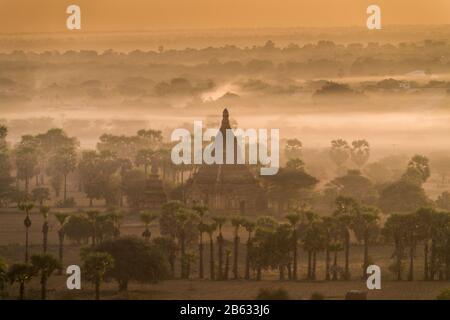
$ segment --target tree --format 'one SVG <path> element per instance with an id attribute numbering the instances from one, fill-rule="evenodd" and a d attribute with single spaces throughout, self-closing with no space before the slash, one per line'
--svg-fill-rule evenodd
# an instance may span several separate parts
<path id="1" fill-rule="evenodd" d="M 336 200 L 336 209 L 333 215 L 337 218 L 342 236 L 343 240 L 345 256 L 344 278 L 347 280 L 351 277 L 349 269 L 350 243 L 350 229 L 352 220 L 358 209 L 358 206 L 356 202 L 353 198 L 343 197 L 338 197 Z"/>
<path id="2" fill-rule="evenodd" d="M 149 242 L 150 236 L 151 238 L 151 233 L 149 229 L 149 227 L 150 223 L 158 218 L 158 214 L 152 212 L 146 211 L 145 211 L 141 213 L 140 217 L 142 222 L 144 223 L 145 229 L 142 235 L 146 242 Z"/>
<path id="3" fill-rule="evenodd" d="M 193 241 L 198 239 L 198 223 L 199 217 L 191 210 L 185 207 L 184 204 L 178 201 L 170 201 L 163 206 L 159 220 L 161 235 L 169 237 L 173 239 L 177 239 L 180 247 L 181 261 L 181 274 L 182 278 L 186 277 L 186 261 L 187 263 L 186 249 Z"/>
<path id="4" fill-rule="evenodd" d="M 83 241 L 87 244 L 89 237 L 93 237 L 93 229 L 91 221 L 85 216 L 81 215 L 72 215 L 66 220 L 63 230 L 65 236 L 66 234 L 68 238 L 75 241 L 79 244 Z"/>
<path id="5" fill-rule="evenodd" d="M 113 257 L 109 254 L 104 252 L 92 252 L 86 251 L 82 253 L 83 269 L 86 279 L 94 284 L 95 288 L 95 300 L 100 300 L 100 286 L 104 279 L 106 273 L 111 270 L 114 266 L 114 261 Z"/>
<path id="6" fill-rule="evenodd" d="M 215 230 L 216 232 L 217 227 L 216 223 L 211 223 L 206 225 L 206 233 L 207 233 L 209 237 L 210 251 L 210 278 L 211 280 L 215 280 L 215 272 L 214 253 L 214 242 L 213 237 Z"/>
<path id="7" fill-rule="evenodd" d="M 11 174 L 11 161 L 10 157 L 9 150 L 6 140 L 7 133 L 8 131 L 6 127 L 0 125 L 0 206 L 6 206 L 11 197 L 13 190 L 11 185 L 13 181 Z"/>
<path id="8" fill-rule="evenodd" d="M 289 160 L 295 158 L 300 158 L 302 154 L 302 145 L 301 141 L 295 138 L 293 139 L 289 139 L 286 141 L 285 152 L 286 159 Z"/>
<path id="9" fill-rule="evenodd" d="M 142 282 L 156 282 L 168 278 L 169 274 L 169 266 L 166 255 L 160 251 L 158 247 L 153 244 L 147 244 L 141 239 L 130 237 L 123 237 L 117 239 L 104 242 L 95 247 L 95 251 L 100 252 L 105 252 L 111 255 L 114 260 L 114 265 L 112 269 L 104 274 L 108 277 L 115 279 L 119 285 L 119 291 L 123 291 L 127 290 L 129 281 L 134 280 Z"/>
<path id="10" fill-rule="evenodd" d="M 298 252 L 298 233 L 299 223 L 302 219 L 302 215 L 298 212 L 294 212 L 287 215 L 286 218 L 289 222 L 291 224 L 292 230 L 292 241 L 293 263 L 293 279 L 296 280 L 298 279 L 298 274 L 297 276 L 298 268 L 298 256 L 297 258 Z"/>
<path id="11" fill-rule="evenodd" d="M 43 251 L 44 255 L 47 251 L 48 241 L 48 233 L 49 229 L 48 218 L 48 214 L 50 211 L 50 207 L 45 206 L 41 206 L 40 208 L 40 212 L 42 215 L 44 219 L 44 222 L 42 227 L 43 241 Z"/>
<path id="12" fill-rule="evenodd" d="M 225 224 L 227 219 L 225 217 L 221 216 L 215 216 L 217 217 L 213 217 L 213 220 L 217 226 L 219 232 L 217 237 L 218 251 L 218 280 L 222 280 L 223 278 L 223 257 L 224 243 L 224 239 L 222 233 L 222 228 L 224 224 Z"/>
<path id="13" fill-rule="evenodd" d="M 29 188 L 29 182 L 31 178 L 35 175 L 36 168 L 38 163 L 38 157 L 39 151 L 38 146 L 38 142 L 33 136 L 29 135 L 24 135 L 15 149 L 15 159 L 17 171 L 17 178 L 21 179 L 25 181 L 25 190 L 28 195 Z"/>
<path id="14" fill-rule="evenodd" d="M 248 236 L 246 245 L 247 251 L 246 255 L 245 272 L 245 279 L 248 280 L 250 279 L 250 253 L 252 250 L 252 234 L 255 228 L 255 223 L 247 219 L 243 219 L 243 225 L 247 232 L 248 232 Z"/>
<path id="15" fill-rule="evenodd" d="M 361 203 L 369 205 L 375 205 L 378 199 L 378 193 L 371 181 L 367 178 L 361 175 L 361 172 L 358 170 L 348 170 L 347 174 L 343 176 L 338 177 L 334 179 L 330 182 L 331 185 L 336 187 L 340 196 L 351 197 Z"/>
<path id="16" fill-rule="evenodd" d="M 58 255 L 60 264 L 63 265 L 64 246 L 65 230 L 65 226 L 68 220 L 68 214 L 67 214 L 59 212 L 54 214 L 57 221 L 58 221 L 59 225 L 58 235 L 59 245 Z M 61 275 L 62 273 L 62 268 L 61 266 L 60 272 Z"/>
<path id="17" fill-rule="evenodd" d="M 7 284 L 8 281 L 7 274 L 8 267 L 4 260 L 0 258 L 0 298 L 3 299 L 5 298 L 5 291 Z"/>
<path id="18" fill-rule="evenodd" d="M 438 208 L 449 211 L 450 209 L 450 192 L 446 191 L 443 191 L 438 197 L 436 201 L 436 206 L 437 204 Z"/>
<path id="19" fill-rule="evenodd" d="M 350 156 L 350 148 L 346 140 L 340 139 L 336 139 L 338 140 L 332 140 L 331 143 L 331 147 L 329 153 L 331 160 L 335 163 L 338 168 L 338 169 L 342 167 L 345 162 L 347 161 Z"/>
<path id="20" fill-rule="evenodd" d="M 378 206 L 382 209 L 384 213 L 408 213 L 416 211 L 422 207 L 426 207 L 429 201 L 423 188 L 419 185 L 403 179 L 400 180 L 390 184 L 381 191 Z"/>
<path id="21" fill-rule="evenodd" d="M 365 140 L 356 140 L 352 142 L 351 154 L 351 158 L 352 160 L 356 165 L 359 169 L 363 167 L 366 162 L 367 162 L 370 156 L 370 148 L 369 143 Z"/>
<path id="22" fill-rule="evenodd" d="M 362 267 L 362 278 L 366 279 L 367 275 L 366 271 L 369 264 L 369 247 L 371 242 L 375 240 L 377 236 L 379 231 L 379 227 L 378 223 L 379 219 L 379 210 L 375 207 L 366 206 L 362 206 L 357 209 L 355 216 L 352 219 L 351 223 L 351 227 L 355 234 L 358 240 L 363 242 L 364 246 L 363 262 Z"/>
<path id="23" fill-rule="evenodd" d="M 147 169 L 149 165 L 151 165 L 153 157 L 154 157 L 154 151 L 150 149 L 143 149 L 138 151 L 136 156 L 135 163 L 138 166 L 143 166 L 144 168 L 145 177 L 147 177 Z"/>
<path id="24" fill-rule="evenodd" d="M 275 175 L 268 176 L 264 176 L 265 183 L 267 186 L 269 198 L 273 199 L 278 204 L 278 210 L 280 214 L 286 209 L 289 211 L 291 207 L 291 202 L 293 199 L 297 200 L 300 196 L 300 191 L 303 190 L 313 188 L 319 181 L 314 177 L 305 172 L 302 168 L 288 167 L 286 168 L 280 168 L 279 172 Z"/>
<path id="25" fill-rule="evenodd" d="M 61 269 L 62 267 L 59 261 L 51 255 L 43 253 L 45 254 L 33 255 L 31 258 L 32 267 L 36 274 L 40 274 L 41 294 L 41 299 L 46 300 L 47 287 L 47 283 L 48 279 L 57 269 Z"/>
<path id="26" fill-rule="evenodd" d="M 384 235 L 386 240 L 394 243 L 394 252 L 392 256 L 394 259 L 394 263 L 391 268 L 391 269 L 396 275 L 398 281 L 402 280 L 403 260 L 405 258 L 406 238 L 406 220 L 405 215 L 395 214 L 390 215 L 385 224 L 382 231 Z"/>
<path id="27" fill-rule="evenodd" d="M 34 206 L 32 203 L 26 202 L 21 202 L 23 203 L 19 203 L 18 208 L 26 213 L 26 216 L 24 220 L 25 232 L 25 263 L 29 262 L 28 261 L 29 253 L 29 229 L 31 225 L 30 213 Z"/>
<path id="28" fill-rule="evenodd" d="M 50 193 L 48 188 L 42 187 L 37 187 L 32 190 L 32 192 L 31 196 L 33 200 L 34 201 L 38 202 L 40 206 L 43 206 L 44 205 L 44 201 L 49 200 L 50 200 Z"/>
<path id="29" fill-rule="evenodd" d="M 25 296 L 25 284 L 31 280 L 34 275 L 34 270 L 31 264 L 25 263 L 17 263 L 10 266 L 7 273 L 7 277 L 11 284 L 19 283 L 19 300 L 24 300 Z"/>
<path id="30" fill-rule="evenodd" d="M 199 278 L 203 280 L 204 274 L 204 266 L 203 262 L 204 254 L 203 255 L 204 248 L 203 239 L 203 235 L 207 230 L 207 226 L 203 221 L 205 215 L 208 211 L 208 208 L 203 206 L 194 206 L 193 209 L 198 215 L 200 219 L 198 226 L 197 225 L 199 236 L 199 242 L 198 246 L 199 250 Z"/>
<path id="31" fill-rule="evenodd" d="M 242 218 L 243 217 L 237 216 L 231 218 L 231 223 L 234 229 L 234 250 L 233 259 L 234 257 L 233 264 L 233 271 L 234 279 L 238 279 L 239 278 L 238 267 L 239 245 L 240 240 L 239 235 L 239 229 L 243 224 L 244 222 Z"/>
<path id="32" fill-rule="evenodd" d="M 416 184 L 420 185 L 425 182 L 429 178 L 430 174 L 430 170 L 429 161 L 427 157 L 420 155 L 416 155 L 412 157 L 408 164 L 407 169 L 405 173 L 402 178 L 412 183 L 416 183 Z"/>
<path id="33" fill-rule="evenodd" d="M 75 144 L 67 144 L 61 147 L 60 147 L 50 159 L 49 162 L 49 173 L 53 176 L 62 176 L 64 179 L 63 183 L 64 185 L 64 203 L 67 199 L 67 178 L 68 174 L 74 171 L 76 167 L 77 163 L 76 146 Z"/>

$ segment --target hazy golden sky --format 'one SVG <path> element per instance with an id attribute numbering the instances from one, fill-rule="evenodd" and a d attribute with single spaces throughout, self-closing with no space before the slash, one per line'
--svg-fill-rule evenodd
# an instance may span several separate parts
<path id="1" fill-rule="evenodd" d="M 0 33 L 21 32 L 44 32 L 65 31 L 66 9 L 69 4 L 76 4 L 81 7 L 82 19 L 82 31 L 118 31 L 196 28 L 284 27 L 316 26 L 317 27 L 365 25 L 366 17 L 366 9 L 369 4 L 378 4 L 382 10 L 382 21 L 383 25 L 402 24 L 450 24 L 450 0 L 254 0 L 70 0 L 0 0 Z"/>

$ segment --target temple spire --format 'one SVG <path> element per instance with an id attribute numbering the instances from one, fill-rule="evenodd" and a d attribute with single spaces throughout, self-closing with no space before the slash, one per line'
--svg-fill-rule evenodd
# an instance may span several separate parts
<path id="1" fill-rule="evenodd" d="M 230 123 L 229 120 L 229 113 L 226 107 L 223 111 L 223 116 L 220 129 L 223 133 L 226 129 L 231 129 Z"/>

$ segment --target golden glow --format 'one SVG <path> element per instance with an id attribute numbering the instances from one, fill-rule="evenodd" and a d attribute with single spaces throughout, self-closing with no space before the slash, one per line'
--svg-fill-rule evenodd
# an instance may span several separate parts
<path id="1" fill-rule="evenodd" d="M 382 24 L 387 25 L 403 25 L 450 24 L 450 0 L 276 0 L 82 0 L 0 0 L 0 33 L 29 32 L 70 32 L 65 29 L 65 23 L 67 16 L 65 12 L 68 5 L 73 4 L 80 5 L 82 12 L 82 31 L 130 31 L 164 29 L 217 28 L 299 27 L 304 26 L 326 27 L 337 26 L 365 26 L 366 16 L 365 10 L 369 4 L 378 4 L 382 10 Z"/>

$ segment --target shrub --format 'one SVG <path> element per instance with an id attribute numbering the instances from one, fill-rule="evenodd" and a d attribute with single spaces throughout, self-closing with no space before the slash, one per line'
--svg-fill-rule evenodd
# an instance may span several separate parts
<path id="1" fill-rule="evenodd" d="M 435 298 L 438 300 L 450 300 L 450 288 L 448 288 L 443 290 L 442 290 L 438 296 Z"/>
<path id="2" fill-rule="evenodd" d="M 276 289 L 270 288 L 262 288 L 261 290 L 260 288 L 258 295 L 257 294 L 256 300 L 289 300 L 289 295 L 288 293 L 285 289 L 281 288 Z"/>
<path id="3" fill-rule="evenodd" d="M 61 208 L 74 208 L 76 205 L 75 199 L 73 197 L 69 197 L 71 198 L 67 198 L 64 202 L 64 200 L 61 200 L 56 203 L 56 207 Z"/>
<path id="4" fill-rule="evenodd" d="M 322 293 L 318 292 L 313 292 L 310 297 L 310 300 L 324 300 L 325 298 L 325 297 Z"/>

